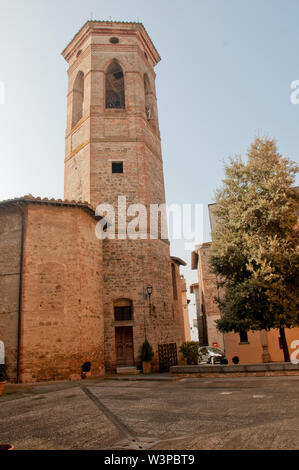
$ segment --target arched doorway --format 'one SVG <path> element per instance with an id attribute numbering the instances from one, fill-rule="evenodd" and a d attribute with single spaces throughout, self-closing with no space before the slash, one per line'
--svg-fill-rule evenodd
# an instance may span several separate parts
<path id="1" fill-rule="evenodd" d="M 134 353 L 133 330 L 133 308 L 132 301 L 128 299 L 120 299 L 114 302 L 115 337 L 116 361 L 116 366 L 134 366 Z"/>

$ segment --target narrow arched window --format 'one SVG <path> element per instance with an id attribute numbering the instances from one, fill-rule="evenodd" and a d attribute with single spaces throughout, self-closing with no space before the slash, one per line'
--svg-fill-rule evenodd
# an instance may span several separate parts
<path id="1" fill-rule="evenodd" d="M 172 280 L 173 292 L 173 296 L 174 300 L 177 300 L 178 298 L 177 284 L 176 273 L 176 268 L 174 264 L 172 262 L 171 267 Z"/>
<path id="2" fill-rule="evenodd" d="M 115 59 L 109 66 L 106 73 L 106 109 L 125 109 L 125 95 L 124 78 L 124 74 L 122 69 L 118 62 Z"/>
<path id="3" fill-rule="evenodd" d="M 76 125 L 82 117 L 83 116 L 84 104 L 84 75 L 82 71 L 79 71 L 75 80 L 73 88 L 73 97 L 72 120 L 72 126 Z"/>
<path id="4" fill-rule="evenodd" d="M 133 319 L 133 310 L 132 301 L 128 299 L 120 299 L 114 302 L 114 317 L 115 321 L 129 321 Z"/>
<path id="5" fill-rule="evenodd" d="M 149 123 L 153 128 L 155 127 L 154 123 L 155 123 L 154 119 L 153 104 L 153 97 L 151 92 L 150 83 L 147 75 L 145 75 L 144 78 L 144 85 L 145 105 L 145 110 L 146 118 Z"/>

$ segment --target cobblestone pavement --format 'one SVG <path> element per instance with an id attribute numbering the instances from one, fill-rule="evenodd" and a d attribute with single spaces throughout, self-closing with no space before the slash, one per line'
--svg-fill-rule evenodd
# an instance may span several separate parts
<path id="1" fill-rule="evenodd" d="M 8 386 L 5 393 L 0 399 L 0 443 L 11 443 L 18 449 L 173 449 L 181 450 L 204 449 L 299 449 L 299 377 L 268 377 L 205 379 L 182 379 L 177 381 L 159 380 L 90 380 L 79 382 L 65 382 L 20 386 Z"/>

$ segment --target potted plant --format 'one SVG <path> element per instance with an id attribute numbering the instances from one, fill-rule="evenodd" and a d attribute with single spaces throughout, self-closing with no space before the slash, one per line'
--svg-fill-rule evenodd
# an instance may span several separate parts
<path id="1" fill-rule="evenodd" d="M 232 361 L 236 366 L 238 364 L 240 360 L 238 356 L 234 356 L 232 359 Z"/>
<path id="2" fill-rule="evenodd" d="M 6 383 L 6 381 L 8 378 L 6 371 L 7 371 L 7 366 L 4 364 L 0 364 L 0 395 L 2 395 L 3 390 Z"/>
<path id="3" fill-rule="evenodd" d="M 141 351 L 140 358 L 142 362 L 142 369 L 144 374 L 148 374 L 151 373 L 151 362 L 153 358 L 154 354 L 152 347 L 146 338 L 142 346 Z"/>

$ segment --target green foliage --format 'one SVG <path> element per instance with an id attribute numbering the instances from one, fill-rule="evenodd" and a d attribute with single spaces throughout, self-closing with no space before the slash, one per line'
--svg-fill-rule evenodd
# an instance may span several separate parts
<path id="1" fill-rule="evenodd" d="M 186 360 L 188 365 L 194 365 L 198 364 L 198 349 L 200 345 L 199 342 L 193 341 L 188 341 L 190 342 L 185 342 L 181 345 L 180 350 L 183 356 Z"/>
<path id="2" fill-rule="evenodd" d="M 278 328 L 291 328 L 299 325 L 299 265 L 298 234 L 296 210 L 299 204 L 299 191 L 292 188 L 298 169 L 294 162 L 282 157 L 278 152 L 274 140 L 266 138 L 256 138 L 249 150 L 245 164 L 240 157 L 232 159 L 225 169 L 225 177 L 222 187 L 216 193 L 216 205 L 215 214 L 217 218 L 216 231 L 212 234 L 211 265 L 219 280 L 220 292 L 218 301 L 222 317 L 216 324 L 221 332 Z"/>
<path id="3" fill-rule="evenodd" d="M 6 373 L 7 369 L 7 366 L 4 364 L 0 364 L 0 382 L 3 382 L 7 380 L 8 379 L 7 372 Z"/>
<path id="4" fill-rule="evenodd" d="M 141 348 L 140 359 L 143 362 L 151 362 L 153 358 L 154 354 L 152 347 L 148 341 L 146 338 Z"/>
<path id="5" fill-rule="evenodd" d="M 237 365 L 240 361 L 239 357 L 238 356 L 235 356 L 232 358 L 232 362 Z"/>

